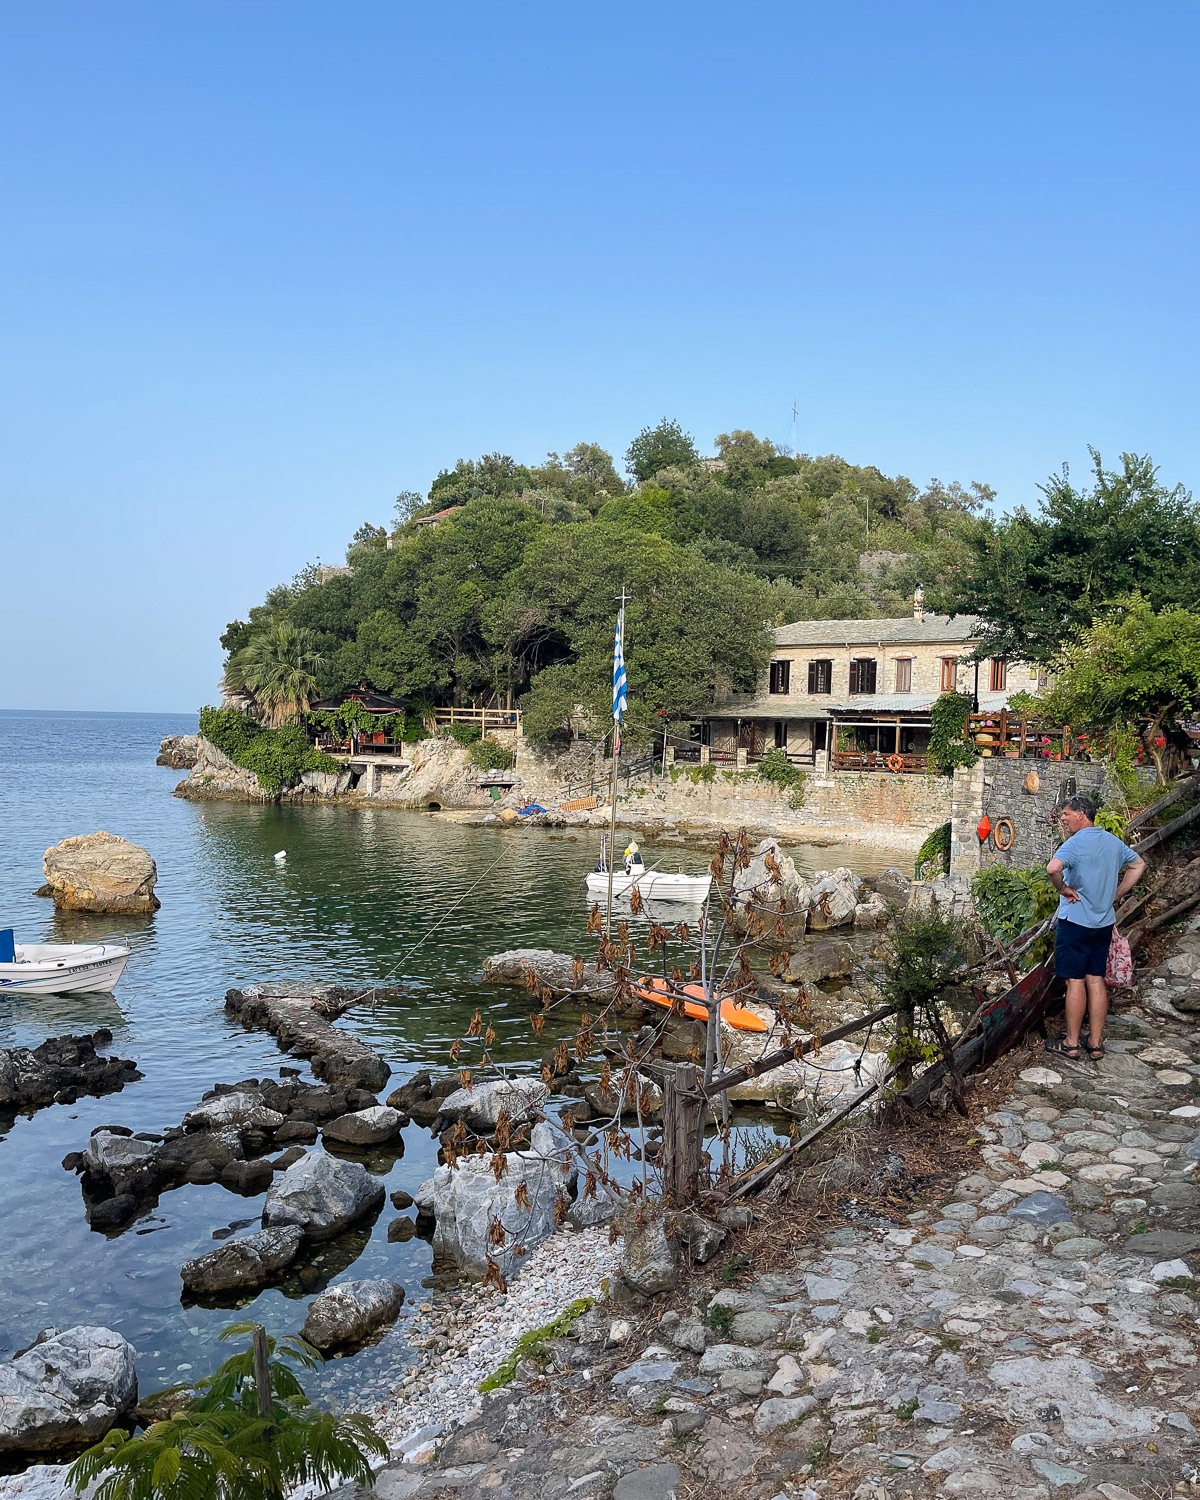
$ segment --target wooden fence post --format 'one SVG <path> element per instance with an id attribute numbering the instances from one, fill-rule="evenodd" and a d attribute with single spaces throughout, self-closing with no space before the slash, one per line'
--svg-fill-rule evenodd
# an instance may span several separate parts
<path id="1" fill-rule="evenodd" d="M 663 1194 L 669 1202 L 681 1207 L 694 1202 L 698 1191 L 704 1115 L 707 1102 L 699 1087 L 702 1076 L 699 1069 L 690 1063 L 663 1066 Z"/>
<path id="2" fill-rule="evenodd" d="M 258 1414 L 261 1419 L 269 1421 L 273 1414 L 273 1405 L 270 1384 L 270 1378 L 268 1348 L 265 1330 L 261 1325 L 255 1325 L 252 1336 L 253 1368 Z"/>

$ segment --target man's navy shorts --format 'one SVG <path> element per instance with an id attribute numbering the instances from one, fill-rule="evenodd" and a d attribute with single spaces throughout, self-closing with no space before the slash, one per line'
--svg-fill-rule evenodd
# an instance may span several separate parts
<path id="1" fill-rule="evenodd" d="M 1059 919 L 1057 923 L 1055 954 L 1055 972 L 1062 979 L 1082 979 L 1088 976 L 1105 976 L 1113 925 L 1094 928 Z"/>

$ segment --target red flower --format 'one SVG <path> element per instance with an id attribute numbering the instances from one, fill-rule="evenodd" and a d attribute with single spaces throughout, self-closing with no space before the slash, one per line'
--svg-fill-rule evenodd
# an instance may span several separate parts
<path id="1" fill-rule="evenodd" d="M 1166 742 L 1164 737 L 1160 737 L 1155 740 L 1155 746 L 1160 748 L 1164 746 Z"/>

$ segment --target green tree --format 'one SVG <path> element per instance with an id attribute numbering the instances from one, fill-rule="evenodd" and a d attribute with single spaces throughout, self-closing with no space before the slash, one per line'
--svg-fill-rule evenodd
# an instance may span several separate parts
<path id="1" fill-rule="evenodd" d="M 374 1482 L 370 1458 L 385 1459 L 389 1449 L 365 1417 L 357 1414 L 338 1415 L 312 1406 L 290 1365 L 311 1369 L 319 1361 L 310 1348 L 299 1339 L 267 1340 L 267 1390 L 260 1392 L 254 1377 L 252 1346 L 226 1360 L 213 1375 L 200 1382 L 197 1397 L 176 1414 L 153 1423 L 137 1436 L 116 1428 L 74 1462 L 67 1478 L 79 1493 L 95 1482 L 94 1500 L 281 1500 L 295 1486 L 312 1481 L 326 1488 L 342 1480 L 368 1485 Z M 222 1338 L 247 1335 L 253 1326 L 241 1323 L 223 1331 Z"/>
<path id="2" fill-rule="evenodd" d="M 656 426 L 644 428 L 632 442 L 625 455 L 626 469 L 640 483 L 645 483 L 664 469 L 675 467 L 687 469 L 696 465 L 699 456 L 692 437 L 685 433 L 678 422 L 664 418 Z"/>
<path id="3" fill-rule="evenodd" d="M 1110 610 L 1093 625 L 1081 630 L 1054 662 L 1054 685 L 1043 700 L 1044 715 L 1078 729 L 1101 727 L 1114 731 L 1136 728 L 1161 780 L 1165 779 L 1169 759 L 1187 750 L 1179 722 L 1200 712 L 1200 613 L 1174 606 L 1155 612 L 1147 599 L 1135 595 Z"/>
<path id="4" fill-rule="evenodd" d="M 753 432 L 734 428 L 731 432 L 718 435 L 715 442 L 718 454 L 725 466 L 725 481 L 738 488 L 765 483 L 771 476 L 770 464 L 778 456 L 776 446 L 772 441 L 757 438 Z"/>
<path id="5" fill-rule="evenodd" d="M 230 663 L 238 679 L 251 695 L 266 724 L 273 729 L 294 722 L 318 694 L 317 674 L 324 664 L 312 632 L 283 619 L 255 635 Z"/>
<path id="6" fill-rule="evenodd" d="M 1137 590 L 1154 609 L 1200 607 L 1200 570 L 1193 564 L 1200 548 L 1200 514 L 1184 487 L 1165 488 L 1150 457 L 1123 453 L 1119 470 L 1106 470 L 1097 451 L 1091 449 L 1093 484 L 1077 490 L 1066 467 L 1041 487 L 1042 496 L 1036 515 L 1022 508 L 1000 521 L 981 519 L 968 534 L 968 554 L 960 571 L 929 592 L 932 607 L 979 616 L 984 623 L 980 653 L 1049 663 L 1078 629 L 1088 625 L 1112 602 Z"/>
<path id="7" fill-rule="evenodd" d="M 600 522 L 548 530 L 535 538 L 514 581 L 514 592 L 524 600 L 551 650 L 522 701 L 527 735 L 544 743 L 581 708 L 597 734 L 605 732 L 611 716 L 611 666 L 616 599 L 623 587 L 632 596 L 626 610 L 626 655 L 631 689 L 625 736 L 632 746 L 647 745 L 664 726 L 677 732 L 710 703 L 719 686 L 751 687 L 768 656 L 768 589 L 749 575 L 707 563 L 690 549 L 656 536 Z"/>

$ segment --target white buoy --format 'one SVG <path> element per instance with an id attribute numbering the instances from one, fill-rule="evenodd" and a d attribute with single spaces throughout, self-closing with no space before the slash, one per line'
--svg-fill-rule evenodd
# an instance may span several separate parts
<path id="1" fill-rule="evenodd" d="M 275 862 L 282 863 L 286 861 L 286 850 L 281 850 L 274 854 L 274 858 Z"/>

